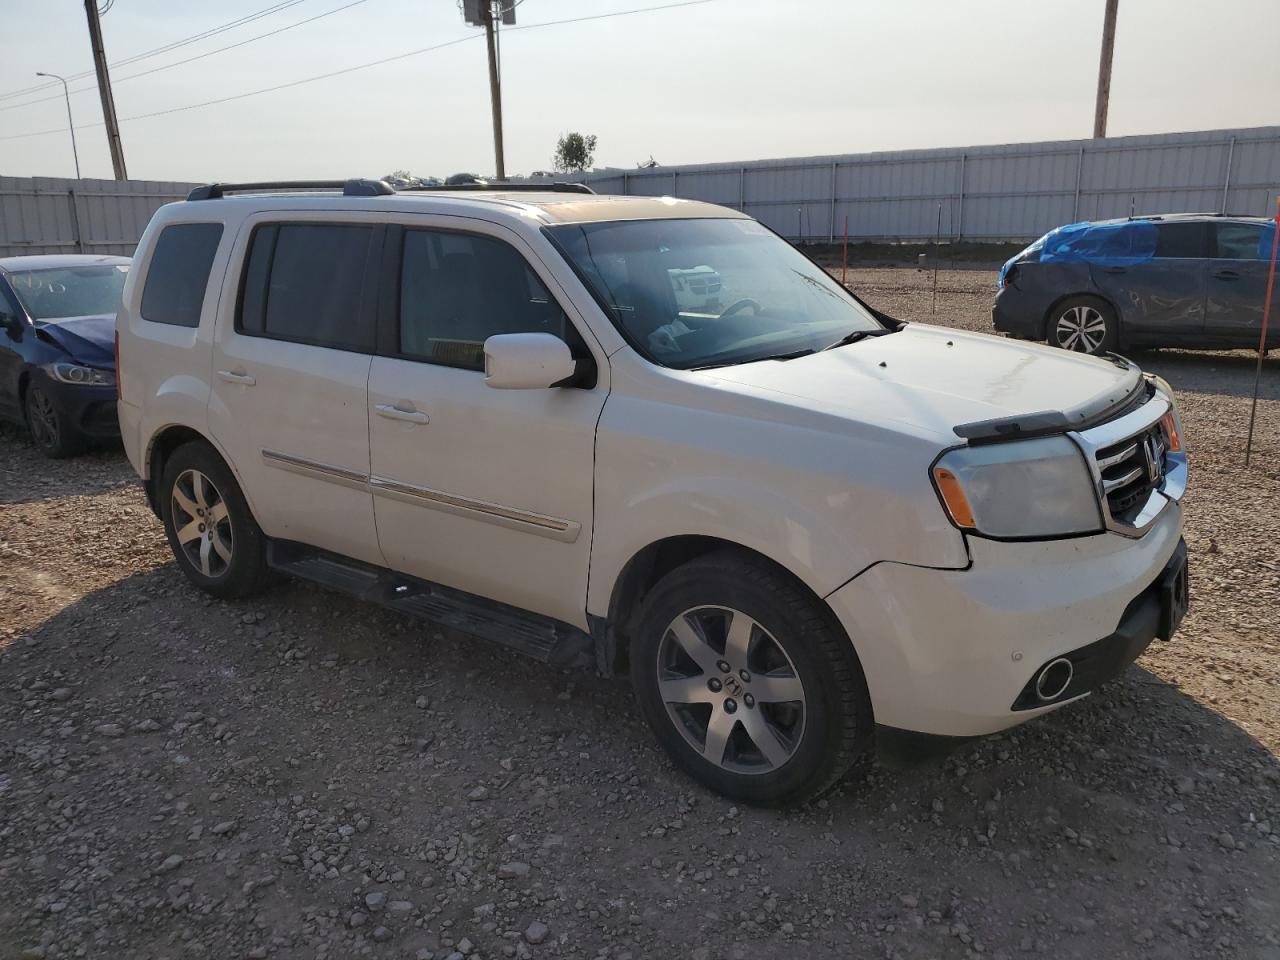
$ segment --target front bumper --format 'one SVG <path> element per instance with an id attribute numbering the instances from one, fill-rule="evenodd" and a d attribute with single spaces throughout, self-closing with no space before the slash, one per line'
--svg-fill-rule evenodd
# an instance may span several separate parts
<path id="1" fill-rule="evenodd" d="M 1054 659 L 1093 647 L 1117 673 L 1144 649 L 1157 632 L 1142 599 L 1160 579 L 1181 543 L 1182 511 L 1173 501 L 1139 540 L 1112 533 L 1055 541 L 1001 542 L 969 537 L 971 565 L 965 570 L 942 570 L 891 563 L 877 564 L 826 598 L 855 646 L 865 673 L 877 724 L 907 731 L 953 737 L 978 736 L 1005 729 L 1074 700 L 1107 677 L 1098 669 L 1096 682 L 1041 707 L 1018 701 L 1041 667 Z M 1134 609 L 1142 609 L 1141 620 L 1134 620 Z M 1125 645 L 1118 653 L 1109 642 Z"/>
<path id="2" fill-rule="evenodd" d="M 42 385 L 55 405 L 75 430 L 86 437 L 97 440 L 117 440 L 120 436 L 120 426 L 117 411 L 116 391 L 114 386 L 97 386 L 70 384 L 46 376 Z"/>

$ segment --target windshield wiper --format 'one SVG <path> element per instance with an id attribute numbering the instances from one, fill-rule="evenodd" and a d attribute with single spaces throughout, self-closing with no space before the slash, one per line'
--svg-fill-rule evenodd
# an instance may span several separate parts
<path id="1" fill-rule="evenodd" d="M 882 329 L 878 330 L 857 329 L 852 331 L 832 344 L 822 348 L 819 352 L 825 352 L 840 347 L 852 344 L 869 337 L 876 337 L 888 334 L 895 331 Z"/>
<path id="2" fill-rule="evenodd" d="M 723 367 L 770 360 L 777 360 L 784 361 L 814 354 L 814 349 L 806 348 L 784 353 L 755 356 L 706 364 L 690 368 L 694 370 L 705 370 Z"/>

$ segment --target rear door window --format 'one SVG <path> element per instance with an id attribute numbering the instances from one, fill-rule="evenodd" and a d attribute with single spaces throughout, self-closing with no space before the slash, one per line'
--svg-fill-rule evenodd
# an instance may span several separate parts
<path id="1" fill-rule="evenodd" d="M 366 275 L 375 243 L 376 228 L 364 224 L 284 223 L 257 226 L 252 237 L 243 280 L 237 330 L 246 334 L 357 352 L 373 352 L 374 330 L 371 312 L 365 308 Z"/>
<path id="2" fill-rule="evenodd" d="M 214 257 L 223 232 L 221 223 L 186 223 L 167 226 L 160 233 L 151 258 L 144 286 L 140 313 L 145 321 L 197 328 Z"/>
<path id="3" fill-rule="evenodd" d="M 1238 223 L 1220 223 L 1214 225 L 1215 242 L 1213 256 L 1218 259 L 1251 260 L 1262 259 L 1260 252 L 1262 233 L 1261 225 Z"/>
<path id="4" fill-rule="evenodd" d="M 1205 257 L 1205 224 L 1200 222 L 1188 222 L 1166 223 L 1158 223 L 1157 243 L 1154 254 L 1155 258 L 1192 259 Z"/>

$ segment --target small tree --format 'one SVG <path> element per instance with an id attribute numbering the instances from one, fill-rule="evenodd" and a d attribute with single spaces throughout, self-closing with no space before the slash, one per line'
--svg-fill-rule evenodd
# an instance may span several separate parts
<path id="1" fill-rule="evenodd" d="M 596 136 L 572 132 L 560 136 L 553 159 L 554 169 L 561 172 L 573 172 L 582 171 L 592 164 L 597 140 Z"/>

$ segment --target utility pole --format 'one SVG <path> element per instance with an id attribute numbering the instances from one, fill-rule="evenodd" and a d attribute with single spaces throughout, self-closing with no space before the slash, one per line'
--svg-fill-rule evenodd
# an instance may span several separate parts
<path id="1" fill-rule="evenodd" d="M 1094 139 L 1106 137 L 1106 130 L 1108 111 L 1118 0 L 1106 0 L 1104 25 L 1101 49 L 1093 134 Z"/>
<path id="2" fill-rule="evenodd" d="M 501 90 L 496 53 L 494 16 L 492 4 L 485 2 L 483 12 L 486 36 L 494 143 L 497 181 L 505 180 L 502 122 Z"/>
<path id="3" fill-rule="evenodd" d="M 465 23 L 485 27 L 486 37 L 495 155 L 496 179 L 505 181 L 505 171 L 502 126 L 501 85 L 497 30 L 499 24 L 509 25 L 515 23 L 515 2 L 505 3 L 492 0 L 462 0 L 461 6 Z M 497 10 L 500 20 L 495 20 L 495 5 Z"/>
<path id="4" fill-rule="evenodd" d="M 102 37 L 97 0 L 85 0 L 85 6 L 104 118 L 115 178 L 117 180 L 127 180 L 127 174 Z"/>

